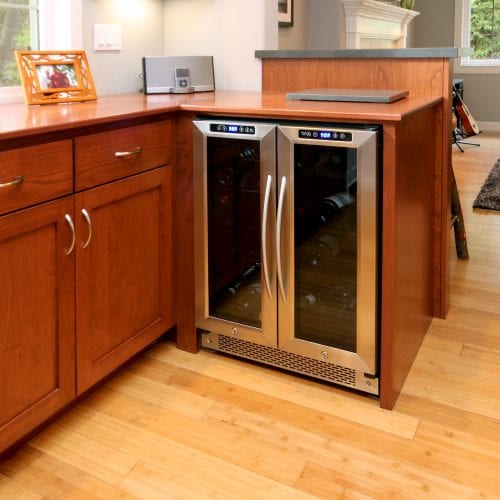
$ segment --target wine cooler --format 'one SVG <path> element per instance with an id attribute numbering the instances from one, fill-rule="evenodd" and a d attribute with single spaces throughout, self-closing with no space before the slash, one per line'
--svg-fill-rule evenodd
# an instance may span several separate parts
<path id="1" fill-rule="evenodd" d="M 378 264 L 378 203 L 379 129 L 375 126 L 304 123 L 278 123 L 204 117 L 194 121 L 195 237 L 196 325 L 200 332 L 203 347 L 264 363 L 378 395 L 379 337 L 378 304 L 379 287 Z"/>

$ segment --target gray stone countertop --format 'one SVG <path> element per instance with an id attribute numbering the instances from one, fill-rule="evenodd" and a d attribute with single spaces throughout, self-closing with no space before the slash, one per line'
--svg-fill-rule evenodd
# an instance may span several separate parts
<path id="1" fill-rule="evenodd" d="M 412 48 L 390 49 L 343 49 L 333 50 L 327 49 L 315 50 L 255 50 L 255 57 L 260 59 L 273 58 L 288 58 L 292 59 L 315 58 L 348 59 L 359 58 L 455 58 L 464 56 L 472 53 L 471 49 L 466 48 L 446 47 L 437 47 L 433 48 Z"/>

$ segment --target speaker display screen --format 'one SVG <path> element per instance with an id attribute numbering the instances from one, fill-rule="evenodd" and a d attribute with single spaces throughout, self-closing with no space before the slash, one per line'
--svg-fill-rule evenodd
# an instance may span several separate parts
<path id="1" fill-rule="evenodd" d="M 329 130 L 309 129 L 299 129 L 298 134 L 299 138 L 303 139 L 326 140 L 330 140 L 352 142 L 352 133 L 348 132 L 340 131 Z"/>
<path id="2" fill-rule="evenodd" d="M 251 125 L 233 124 L 210 123 L 210 132 L 218 132 L 236 134 L 251 135 L 255 135 L 255 127 Z"/>

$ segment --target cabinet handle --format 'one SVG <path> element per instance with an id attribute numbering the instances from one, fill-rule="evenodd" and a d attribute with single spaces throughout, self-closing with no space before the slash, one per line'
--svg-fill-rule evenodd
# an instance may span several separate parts
<path id="1" fill-rule="evenodd" d="M 129 156 L 138 155 L 142 152 L 142 148 L 141 147 L 137 147 L 130 151 L 118 151 L 114 153 L 114 156 L 117 157 L 125 157 Z"/>
<path id="2" fill-rule="evenodd" d="M 282 177 L 278 204 L 277 217 L 276 245 L 276 253 L 277 273 L 279 286 L 282 298 L 286 303 L 286 296 L 283 278 L 282 264 L 281 259 L 281 236 L 283 212 L 284 201 L 286 189 L 286 184 L 287 180 L 286 177 Z"/>
<path id="3" fill-rule="evenodd" d="M 82 249 L 86 249 L 90 243 L 92 238 L 92 226 L 90 217 L 86 209 L 82 209 L 81 212 L 88 225 L 88 236 L 86 241 L 82 244 Z"/>
<path id="4" fill-rule="evenodd" d="M 65 217 L 64 217 L 67 223 L 71 230 L 72 236 L 72 240 L 70 246 L 66 251 L 65 249 L 65 255 L 70 255 L 74 249 L 76 237 L 75 231 L 75 227 L 70 215 L 66 213 Z"/>
<path id="5" fill-rule="evenodd" d="M 265 283 L 267 291 L 269 298 L 272 298 L 268 266 L 267 249 L 267 225 L 269 206 L 270 197 L 272 185 L 272 179 L 271 175 L 268 175 L 267 178 L 264 198 L 261 231 L 262 253 L 262 258 L 264 278 Z"/>
<path id="6" fill-rule="evenodd" d="M 13 180 L 6 183 L 2 183 L 0 184 L 0 188 L 4 188 L 17 185 L 23 182 L 24 178 L 22 175 L 20 176 L 18 176 Z"/>

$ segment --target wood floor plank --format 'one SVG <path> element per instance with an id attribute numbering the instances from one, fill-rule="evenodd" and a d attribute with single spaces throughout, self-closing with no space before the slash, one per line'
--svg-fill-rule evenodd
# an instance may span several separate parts
<path id="1" fill-rule="evenodd" d="M 89 408 L 82 406 L 72 411 L 71 420 L 64 417 L 54 427 L 62 426 L 107 445 L 116 447 L 120 451 L 127 450 L 142 461 L 161 467 L 167 467 L 170 472 L 202 484 L 208 488 L 236 498 L 286 498 L 300 498 L 304 496 L 293 488 L 268 478 L 253 471 L 220 459 L 213 454 L 208 454 L 164 436 L 160 433 L 145 429 L 140 425 L 135 425 L 126 421 Z"/>
<path id="2" fill-rule="evenodd" d="M 201 452 L 208 453 L 215 457 L 256 472 L 264 476 L 286 484 L 293 484 L 305 464 L 305 459 L 296 454 L 292 454 L 293 450 L 284 443 L 278 443 L 274 446 L 256 434 L 251 434 L 246 431 L 220 421 L 210 421 L 204 420 L 204 425 L 200 425 L 197 421 L 155 406 L 145 406 L 141 401 L 118 392 L 112 393 L 108 392 L 95 397 L 90 403 L 91 407 L 101 412 L 162 436 Z M 123 407 L 123 411 L 115 410 Z"/>
<path id="3" fill-rule="evenodd" d="M 0 473 L 0 497 L 4 500 L 15 500 L 19 499 L 32 500 L 41 500 L 44 498 L 42 494 L 31 491 L 24 486 L 19 481 L 11 479 Z"/>
<path id="4" fill-rule="evenodd" d="M 135 468 L 122 480 L 120 486 L 128 492 L 149 500 L 163 500 L 168 499 L 175 500 L 198 499 L 215 499 L 226 500 L 230 498 L 210 489 L 199 483 L 193 478 L 187 479 L 181 476 L 171 473 L 168 467 L 160 467 L 144 462 L 139 462 Z"/>
<path id="5" fill-rule="evenodd" d="M 272 396 L 279 395 L 280 398 L 314 409 L 344 418 L 404 437 L 411 438 L 414 434 L 418 421 L 412 417 L 384 410 L 380 408 L 377 400 L 343 390 L 320 382 L 307 380 L 288 373 L 283 373 L 270 368 L 233 359 L 203 351 L 195 355 L 179 351 L 171 344 L 165 344 L 149 355 L 176 365 L 180 367 L 190 365 L 203 372 L 206 376 L 219 380 L 224 380 L 229 382 L 238 381 L 237 385 L 251 390 L 258 387 L 260 392 Z M 177 378 L 178 371 L 171 378 Z"/>
<path id="6" fill-rule="evenodd" d="M 23 490 L 17 499 L 23 500 L 31 495 L 39 495 L 45 500 L 95 499 L 104 500 L 115 499 L 136 500 L 140 497 L 129 494 L 118 486 L 113 486 L 65 462 L 64 457 L 60 459 L 53 457 L 33 448 L 26 446 L 14 456 L 3 462 L 0 467 L 0 472 L 22 486 Z"/>
<path id="7" fill-rule="evenodd" d="M 214 401 L 202 396 L 194 395 L 186 391 L 180 391 L 172 385 L 168 385 L 145 377 L 142 377 L 128 371 L 124 371 L 108 382 L 107 386 L 111 388 L 138 398 L 161 407 L 168 408 L 193 418 L 201 418 L 206 411 L 214 404 Z"/>
<path id="8" fill-rule="evenodd" d="M 123 477 L 137 464 L 138 460 L 134 457 L 120 452 L 113 447 L 102 444 L 95 440 L 86 438 L 78 434 L 65 429 L 50 428 L 38 435 L 30 442 L 30 446 L 47 455 L 54 457 L 75 468 L 85 472 L 112 485 L 118 484 Z"/>

